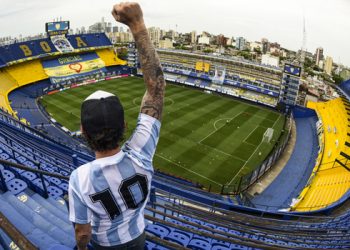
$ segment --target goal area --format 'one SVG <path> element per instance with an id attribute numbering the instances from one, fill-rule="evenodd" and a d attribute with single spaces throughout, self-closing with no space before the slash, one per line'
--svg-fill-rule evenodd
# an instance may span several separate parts
<path id="1" fill-rule="evenodd" d="M 268 128 L 265 132 L 263 136 L 262 142 L 270 143 L 272 139 L 274 133 L 274 129 L 272 128 Z"/>

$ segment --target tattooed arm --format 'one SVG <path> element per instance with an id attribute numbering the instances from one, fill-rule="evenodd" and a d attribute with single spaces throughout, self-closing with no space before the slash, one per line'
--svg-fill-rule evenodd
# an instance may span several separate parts
<path id="1" fill-rule="evenodd" d="M 122 3 L 114 6 L 112 13 L 116 20 L 129 26 L 135 40 L 142 67 L 144 79 L 147 89 L 142 101 L 141 108 L 141 113 L 147 114 L 159 120 L 162 118 L 163 103 L 165 88 L 165 82 L 163 73 L 158 56 L 153 46 L 149 37 L 148 32 L 144 23 L 142 11 L 138 3 Z"/>

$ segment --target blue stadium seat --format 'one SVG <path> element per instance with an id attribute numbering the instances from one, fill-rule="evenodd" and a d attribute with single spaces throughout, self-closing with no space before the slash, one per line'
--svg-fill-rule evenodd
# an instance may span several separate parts
<path id="1" fill-rule="evenodd" d="M 149 224 L 148 226 L 147 224 L 146 230 L 151 233 L 158 237 L 163 238 L 167 236 L 170 232 L 171 230 L 165 226 L 163 226 L 156 224 Z"/>
<path id="2" fill-rule="evenodd" d="M 7 185 L 8 190 L 13 194 L 16 195 L 22 192 L 28 188 L 27 184 L 23 181 L 19 179 L 15 178 L 6 183 Z"/>
<path id="3" fill-rule="evenodd" d="M 212 239 L 211 245 L 212 243 L 213 247 L 215 245 L 219 245 L 225 247 L 229 247 L 230 245 L 230 243 L 228 242 L 223 241 L 215 239 Z"/>
<path id="4" fill-rule="evenodd" d="M 156 245 L 153 249 L 154 250 L 172 250 L 168 248 L 160 245 Z"/>
<path id="5" fill-rule="evenodd" d="M 7 182 L 15 178 L 15 176 L 11 171 L 7 170 L 2 170 L 2 174 L 4 178 L 5 182 Z"/>
<path id="6" fill-rule="evenodd" d="M 42 192 L 40 191 L 44 190 L 41 179 L 39 178 L 36 179 L 31 182 L 36 186 L 34 187 L 37 187 L 36 191 L 38 192 Z M 45 180 L 45 184 L 47 188 L 49 186 L 49 182 Z"/>
<path id="7" fill-rule="evenodd" d="M 164 239 L 177 243 L 185 247 L 187 246 L 190 240 L 190 236 L 189 238 L 188 234 L 181 232 L 177 230 L 175 230 L 171 232 L 170 233 L 168 236 L 164 237 Z"/>
<path id="8" fill-rule="evenodd" d="M 204 250 L 209 249 L 211 248 L 211 244 L 206 241 L 199 239 L 193 239 L 188 243 L 187 247 L 191 249 L 198 250 Z"/>
<path id="9" fill-rule="evenodd" d="M 252 249 L 249 247 L 243 246 L 236 244 L 231 244 L 230 247 L 230 249 L 245 250 Z"/>
<path id="10" fill-rule="evenodd" d="M 155 248 L 156 246 L 156 244 L 152 243 L 154 242 L 146 241 L 145 244 L 145 248 L 143 249 L 147 250 L 151 250 Z"/>
<path id="11" fill-rule="evenodd" d="M 198 239 L 204 241 L 208 243 L 211 243 L 212 239 L 212 238 L 207 237 L 195 234 L 194 233 L 192 239 Z"/>
<path id="12" fill-rule="evenodd" d="M 21 177 L 22 176 L 28 180 L 31 181 L 35 180 L 37 177 L 37 175 L 35 173 L 27 171 L 25 171 L 21 173 Z"/>
<path id="13" fill-rule="evenodd" d="M 47 189 L 49 196 L 53 197 L 54 198 L 58 198 L 62 196 L 63 195 L 63 191 L 59 188 L 55 186 L 48 186 Z"/>
<path id="14" fill-rule="evenodd" d="M 212 244 L 211 250 L 231 250 L 230 245 L 229 243 L 229 246 L 226 246 L 219 244 Z"/>
<path id="15" fill-rule="evenodd" d="M 6 160 L 10 158 L 8 154 L 6 153 L 1 153 L 0 156 L 1 159 Z"/>
<path id="16" fill-rule="evenodd" d="M 49 177 L 49 181 L 54 184 L 58 186 L 61 184 L 61 180 L 57 178 L 53 177 Z"/>
<path id="17" fill-rule="evenodd" d="M 68 191 L 69 184 L 67 182 L 63 181 L 60 185 L 59 183 L 59 186 L 62 190 L 67 191 Z"/>

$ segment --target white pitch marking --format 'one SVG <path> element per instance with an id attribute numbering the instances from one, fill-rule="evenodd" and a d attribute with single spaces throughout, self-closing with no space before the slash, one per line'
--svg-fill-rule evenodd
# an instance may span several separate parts
<path id="1" fill-rule="evenodd" d="M 263 142 L 263 139 L 260 144 L 259 144 L 255 150 L 251 155 L 247 161 L 245 163 L 240 170 L 231 180 L 228 184 L 229 185 L 231 184 L 234 179 L 235 181 L 235 179 L 245 167 L 246 165 L 252 157 L 260 147 Z M 280 119 L 281 115 L 279 115 L 279 117 L 274 123 L 272 129 L 276 124 L 279 119 Z"/>
<path id="2" fill-rule="evenodd" d="M 217 130 L 216 125 L 216 123 L 219 121 L 227 119 L 226 120 L 229 118 L 223 118 L 216 120 L 214 123 L 214 129 L 216 129 L 198 142 L 199 143 L 200 143 L 209 137 L 217 131 L 225 126 L 227 124 L 225 124 L 219 128 Z M 229 119 L 229 123 L 230 122 L 244 112 L 240 112 L 240 113 L 233 117 Z"/>
<path id="3" fill-rule="evenodd" d="M 200 174 L 196 172 L 186 168 L 182 166 L 177 163 L 170 160 L 158 154 L 155 154 L 155 156 L 157 156 L 169 162 L 174 164 L 179 167 L 185 169 L 185 170 L 190 172 L 203 178 L 208 180 L 209 181 L 214 183 L 220 186 L 221 186 L 223 185 L 219 183 L 208 178 L 207 177 Z"/>

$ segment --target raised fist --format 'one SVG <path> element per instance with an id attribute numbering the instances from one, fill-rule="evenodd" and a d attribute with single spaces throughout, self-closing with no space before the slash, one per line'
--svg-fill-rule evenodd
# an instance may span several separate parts
<path id="1" fill-rule="evenodd" d="M 143 15 L 141 8 L 139 4 L 134 2 L 122 2 L 122 3 L 114 5 L 112 12 L 113 17 L 114 16 L 115 20 L 124 24 L 128 26 L 132 29 L 140 25 L 144 24 Z"/>

